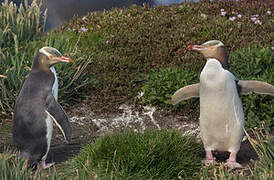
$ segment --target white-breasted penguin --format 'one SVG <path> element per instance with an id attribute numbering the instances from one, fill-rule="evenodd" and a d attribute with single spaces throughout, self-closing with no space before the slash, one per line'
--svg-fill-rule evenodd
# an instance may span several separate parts
<path id="1" fill-rule="evenodd" d="M 203 142 L 206 153 L 206 159 L 202 162 L 207 163 L 215 162 L 215 158 L 212 154 L 212 151 L 227 151 L 231 153 L 225 164 L 227 166 L 234 168 L 241 168 L 240 164 L 236 162 L 236 156 L 238 151 L 239 151 L 244 132 L 244 117 L 243 108 L 239 93 L 244 94 L 248 94 L 253 92 L 257 93 L 274 95 L 274 86 L 265 82 L 253 81 L 237 80 L 231 72 L 229 67 L 227 54 L 223 43 L 217 40 L 212 40 L 200 45 L 192 45 L 188 46 L 188 49 L 200 52 L 204 55 L 207 61 L 200 75 L 200 83 L 193 84 L 182 88 L 176 91 L 172 97 L 173 106 L 181 101 L 194 97 L 200 97 L 200 122 L 201 138 Z"/>
<path id="2" fill-rule="evenodd" d="M 55 78 L 55 74 L 50 69 L 50 67 L 58 63 L 73 63 L 72 59 L 63 56 L 57 49 L 50 47 L 43 47 L 38 52 L 34 58 L 32 69 L 29 75 L 25 81 L 17 99 L 14 110 L 13 123 L 13 142 L 20 152 L 20 158 L 27 159 L 31 165 L 39 163 L 41 160 L 41 165 L 43 169 L 50 167 L 53 164 L 47 164 L 45 162 L 50 146 L 53 127 L 53 123 L 54 121 L 61 131 L 66 141 L 70 141 L 71 134 L 71 130 L 68 117 L 60 105 L 57 101 L 57 96 L 56 91 L 58 91 L 58 83 Z M 57 88 L 52 86 L 57 82 Z"/>

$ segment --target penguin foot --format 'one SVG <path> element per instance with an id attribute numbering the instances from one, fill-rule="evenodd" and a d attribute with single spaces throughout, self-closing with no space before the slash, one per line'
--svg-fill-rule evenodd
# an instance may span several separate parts
<path id="1" fill-rule="evenodd" d="M 216 163 L 216 159 L 213 155 L 211 151 L 206 151 L 206 159 L 202 160 L 202 164 L 203 163 L 207 165 L 211 164 L 215 164 Z"/>
<path id="2" fill-rule="evenodd" d="M 243 168 L 241 164 L 240 164 L 235 161 L 228 161 L 223 165 L 226 166 L 232 169 L 241 168 Z"/>
<path id="3" fill-rule="evenodd" d="M 44 161 L 42 161 L 42 165 L 41 163 L 42 169 L 46 169 L 54 165 L 56 163 L 47 163 Z"/>

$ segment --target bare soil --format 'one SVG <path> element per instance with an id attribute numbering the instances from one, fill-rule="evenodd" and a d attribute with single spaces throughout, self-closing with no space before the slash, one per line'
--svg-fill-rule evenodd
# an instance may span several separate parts
<path id="1" fill-rule="evenodd" d="M 142 112 L 134 109 L 136 108 L 124 104 L 120 106 L 120 112 L 100 114 L 95 114 L 84 104 L 78 104 L 73 107 L 67 113 L 70 118 L 70 121 L 72 129 L 72 138 L 70 144 L 65 144 L 63 136 L 56 126 L 54 128 L 54 132 L 51 147 L 47 159 L 48 162 L 54 162 L 59 164 L 78 154 L 83 146 L 92 142 L 98 137 L 106 133 L 110 133 L 120 131 L 124 129 L 130 129 L 137 132 L 142 132 L 146 130 L 157 129 L 178 129 L 184 134 L 191 134 L 197 137 L 197 141 L 202 143 L 199 134 L 198 117 L 197 119 L 186 116 L 176 115 L 163 111 L 157 110 L 152 107 L 144 107 Z M 6 149 L 15 149 L 12 145 L 11 128 L 12 121 L 9 119 L 4 119 L 0 125 L 0 152 L 2 152 Z M 237 159 L 243 166 L 249 165 L 251 159 L 258 159 L 258 156 L 248 141 L 249 140 L 243 140 Z M 214 152 L 215 156 L 217 157 L 217 161 L 221 163 L 228 159 L 229 153 Z"/>

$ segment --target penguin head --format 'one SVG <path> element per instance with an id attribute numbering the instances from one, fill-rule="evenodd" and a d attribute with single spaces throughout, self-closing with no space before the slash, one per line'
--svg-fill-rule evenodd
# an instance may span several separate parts
<path id="1" fill-rule="evenodd" d="M 38 68 L 36 67 L 43 69 L 48 69 L 52 66 L 58 63 L 72 63 L 73 61 L 71 58 L 63 56 L 58 50 L 52 47 L 44 47 L 40 49 L 39 50 L 35 58 L 34 59 L 33 68 Z"/>
<path id="2" fill-rule="evenodd" d="M 227 55 L 226 50 L 224 45 L 221 41 L 217 40 L 211 40 L 206 42 L 201 45 L 189 45 L 187 48 L 187 49 L 197 51 L 203 54 L 207 59 L 209 58 L 213 58 L 219 60 L 222 65 L 224 69 L 229 69 L 229 67 Z"/>

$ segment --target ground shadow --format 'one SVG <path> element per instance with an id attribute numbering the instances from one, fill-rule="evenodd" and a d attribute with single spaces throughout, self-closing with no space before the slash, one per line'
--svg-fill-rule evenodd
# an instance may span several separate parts
<path id="1" fill-rule="evenodd" d="M 241 146 L 239 152 L 237 154 L 237 160 L 240 164 L 245 165 L 250 163 L 251 159 L 256 160 L 258 160 L 258 156 L 256 152 L 248 140 L 247 140 L 243 142 L 242 141 Z M 228 152 L 214 152 L 214 154 L 218 161 L 223 162 L 228 158 L 230 153 Z"/>

